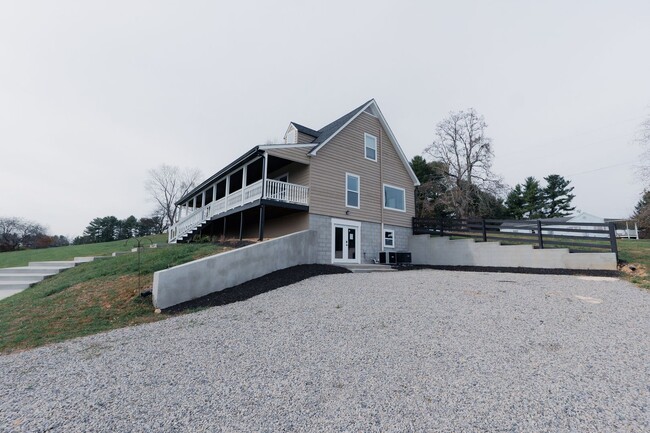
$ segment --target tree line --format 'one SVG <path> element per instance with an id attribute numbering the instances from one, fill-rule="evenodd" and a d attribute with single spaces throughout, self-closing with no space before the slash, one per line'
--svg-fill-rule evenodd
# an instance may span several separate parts
<path id="1" fill-rule="evenodd" d="M 14 251 L 22 249 L 34 249 L 64 246 L 70 245 L 68 239 L 62 235 L 48 235 L 45 227 L 36 222 L 16 217 L 0 217 L 0 252 Z"/>
<path id="2" fill-rule="evenodd" d="M 138 219 L 132 215 L 124 219 L 119 219 L 114 216 L 97 217 L 92 220 L 85 229 L 82 235 L 74 238 L 73 243 L 75 245 L 92 243 L 107 242 L 151 235 L 162 233 L 163 229 L 163 219 L 159 216 L 145 217 Z"/>
<path id="3" fill-rule="evenodd" d="M 492 218 L 497 219 L 550 218 L 568 215 L 576 208 L 570 205 L 575 196 L 569 180 L 555 173 L 544 177 L 545 185 L 533 177 L 526 178 L 523 183 L 509 189 L 500 177 L 491 170 L 494 156 L 492 141 L 486 134 L 487 124 L 482 116 L 471 108 L 466 111 L 452 112 L 436 126 L 433 142 L 423 152 L 430 160 L 418 155 L 411 160 L 411 166 L 421 183 L 416 193 L 416 215 L 421 217 L 444 218 Z"/>

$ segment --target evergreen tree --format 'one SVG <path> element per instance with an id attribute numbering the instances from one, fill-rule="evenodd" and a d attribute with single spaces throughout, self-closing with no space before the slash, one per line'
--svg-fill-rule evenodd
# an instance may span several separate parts
<path id="1" fill-rule="evenodd" d="M 650 237 L 650 190 L 646 190 L 637 204 L 633 213 L 632 218 L 637 222 L 639 231 L 639 237 L 646 239 Z"/>
<path id="2" fill-rule="evenodd" d="M 522 219 L 524 215 L 525 211 L 524 207 L 525 203 L 522 187 L 519 183 L 515 187 L 508 195 L 505 202 L 505 205 L 507 209 L 507 213 L 510 218 L 518 219 Z"/>
<path id="3" fill-rule="evenodd" d="M 571 193 L 574 189 L 574 187 L 569 187 L 570 182 L 560 175 L 552 174 L 544 178 L 547 184 L 543 192 L 543 196 L 545 202 L 544 207 L 544 217 L 551 218 L 560 217 L 569 215 L 575 208 L 570 205 L 575 195 Z"/>
<path id="4" fill-rule="evenodd" d="M 531 176 L 525 179 L 523 188 L 524 210 L 524 217 L 531 219 L 536 219 L 544 216 L 544 192 L 538 180 Z"/>
<path id="5" fill-rule="evenodd" d="M 422 156 L 415 156 L 410 163 L 411 167 L 418 178 L 421 184 L 416 191 L 416 217 L 446 218 L 453 214 L 453 210 L 449 204 L 449 193 L 448 180 L 446 176 L 446 166 L 442 163 L 437 161 L 427 162 Z"/>
<path id="6" fill-rule="evenodd" d="M 643 195 L 639 201 L 635 206 L 633 217 L 634 218 L 638 217 L 643 211 L 649 208 L 650 208 L 650 190 L 646 190 L 648 191 L 644 191 Z"/>

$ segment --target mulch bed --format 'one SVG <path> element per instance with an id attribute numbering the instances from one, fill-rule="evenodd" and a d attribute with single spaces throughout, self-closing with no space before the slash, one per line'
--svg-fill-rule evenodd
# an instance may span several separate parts
<path id="1" fill-rule="evenodd" d="M 184 312 L 189 309 L 224 305 L 249 299 L 257 295 L 319 275 L 350 273 L 348 269 L 337 266 L 318 264 L 300 265 L 276 271 L 233 287 L 173 306 L 163 310 L 164 313 L 172 314 Z"/>
<path id="2" fill-rule="evenodd" d="M 457 271 L 480 272 L 508 273 L 529 274 L 565 275 L 601 276 L 620 277 L 620 272 L 612 270 L 585 270 L 563 269 L 520 268 L 500 267 L 466 266 L 445 266 L 423 265 L 413 265 L 411 266 L 399 266 L 395 268 L 399 270 L 431 269 Z"/>

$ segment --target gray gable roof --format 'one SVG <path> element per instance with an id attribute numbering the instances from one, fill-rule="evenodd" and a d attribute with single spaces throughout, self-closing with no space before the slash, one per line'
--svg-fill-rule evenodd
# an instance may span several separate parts
<path id="1" fill-rule="evenodd" d="M 299 124 L 295 122 L 291 122 L 291 123 L 298 131 L 299 132 L 304 134 L 309 135 L 315 138 L 319 136 L 319 132 L 305 126 Z"/>
<path id="2" fill-rule="evenodd" d="M 369 100 L 360 106 L 323 127 L 317 131 L 294 122 L 290 123 L 300 132 L 315 137 L 314 143 L 319 144 L 325 142 L 330 138 L 343 126 L 351 119 L 353 118 L 373 100 Z"/>
<path id="3" fill-rule="evenodd" d="M 316 142 L 321 143 L 326 141 L 351 119 L 354 117 L 369 104 L 373 100 L 369 100 L 360 106 L 325 126 L 318 131 L 319 135 L 317 137 Z"/>

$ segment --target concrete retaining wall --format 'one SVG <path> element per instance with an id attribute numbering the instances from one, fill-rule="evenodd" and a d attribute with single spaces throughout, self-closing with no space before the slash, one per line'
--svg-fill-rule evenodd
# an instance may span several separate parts
<path id="1" fill-rule="evenodd" d="M 278 270 L 297 265 L 315 263 L 315 255 L 316 231 L 306 230 L 202 259 L 198 260 L 155 273 L 153 287 L 153 307 L 162 309 L 240 284 Z"/>
<path id="2" fill-rule="evenodd" d="M 569 249 L 535 249 L 530 245 L 502 245 L 498 242 L 476 242 L 472 239 L 451 240 L 447 237 L 432 237 L 428 235 L 416 235 L 411 237 L 409 246 L 414 264 L 446 266 L 520 267 L 525 268 L 552 269 L 609 270 L 617 270 L 617 262 L 615 253 L 569 253 Z"/>

